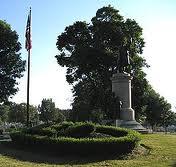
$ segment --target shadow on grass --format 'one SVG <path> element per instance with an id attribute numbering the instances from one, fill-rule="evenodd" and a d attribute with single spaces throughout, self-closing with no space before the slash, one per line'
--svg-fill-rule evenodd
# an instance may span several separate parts
<path id="1" fill-rule="evenodd" d="M 172 167 L 176 167 L 176 162 L 175 162 Z"/>
<path id="2" fill-rule="evenodd" d="M 67 165 L 84 164 L 96 162 L 100 162 L 105 160 L 122 159 L 124 158 L 122 156 L 120 157 L 116 155 L 106 156 L 88 156 L 90 157 L 82 156 L 64 156 L 58 155 L 60 156 L 54 155 L 51 154 L 53 153 L 43 153 L 42 151 L 34 149 L 26 148 L 18 146 L 16 146 L 11 142 L 0 142 L 0 154 L 8 157 L 16 159 L 22 161 L 32 162 L 39 163 L 63 165 L 69 164 Z"/>

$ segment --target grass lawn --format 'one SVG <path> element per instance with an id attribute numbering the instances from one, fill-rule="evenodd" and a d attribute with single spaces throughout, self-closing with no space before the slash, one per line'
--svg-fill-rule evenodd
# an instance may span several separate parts
<path id="1" fill-rule="evenodd" d="M 33 153 L 29 151 L 28 152 L 23 150 L 12 148 L 3 144 L 0 144 L 0 167 L 40 167 L 38 166 L 44 167 L 48 167 L 55 166 L 53 167 L 62 166 L 95 166 L 99 167 L 104 166 L 131 167 L 143 167 L 141 166 L 148 167 L 176 167 L 176 134 L 150 134 L 148 135 L 142 135 L 142 139 L 141 144 L 149 148 L 149 153 L 142 151 L 144 149 L 140 149 L 136 151 L 137 153 L 123 159 L 119 160 L 115 157 L 108 157 L 110 158 L 104 157 L 99 158 L 91 157 L 93 158 L 79 157 L 61 157 L 41 155 L 40 153 Z"/>

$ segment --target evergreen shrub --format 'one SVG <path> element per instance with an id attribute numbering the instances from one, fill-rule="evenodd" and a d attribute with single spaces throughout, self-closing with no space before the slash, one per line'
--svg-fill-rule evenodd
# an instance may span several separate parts
<path id="1" fill-rule="evenodd" d="M 89 137 L 90 133 L 94 132 L 95 128 L 94 124 L 90 123 L 76 123 L 75 125 L 68 127 L 65 131 L 65 136 L 70 137 L 81 138 L 85 137 Z"/>
<path id="2" fill-rule="evenodd" d="M 140 140 L 140 135 L 138 132 L 131 130 L 119 128 L 108 126 L 104 126 L 96 125 L 89 123 L 73 123 L 65 129 L 65 136 L 59 136 L 57 137 L 53 135 L 42 135 L 47 133 L 40 134 L 36 134 L 28 133 L 28 131 L 22 131 L 14 132 L 10 134 L 13 142 L 20 145 L 24 145 L 28 147 L 43 151 L 43 152 L 66 155 L 72 154 L 76 155 L 92 155 L 99 154 L 97 155 L 109 154 L 125 154 L 131 152 L 138 144 Z M 100 138 L 88 137 L 92 134 L 106 134 L 105 137 Z M 52 126 L 42 129 L 52 130 L 56 131 L 52 124 Z"/>
<path id="3" fill-rule="evenodd" d="M 44 124 L 30 128 L 24 129 L 23 132 L 28 134 L 35 135 L 47 136 L 51 137 L 56 135 L 57 134 L 56 130 L 52 128 L 48 125 Z"/>

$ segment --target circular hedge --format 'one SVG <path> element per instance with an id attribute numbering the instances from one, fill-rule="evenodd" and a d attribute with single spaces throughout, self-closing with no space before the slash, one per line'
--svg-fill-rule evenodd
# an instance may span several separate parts
<path id="1" fill-rule="evenodd" d="M 13 143 L 28 146 L 31 148 L 39 149 L 42 151 L 59 154 L 64 154 L 91 155 L 100 154 L 98 155 L 107 154 L 125 154 L 130 152 L 137 146 L 140 139 L 140 134 L 137 132 L 132 130 L 120 128 L 109 126 L 96 125 L 91 123 L 80 123 L 64 122 L 64 123 L 47 126 L 45 125 L 41 125 L 20 131 L 11 133 L 10 135 Z"/>

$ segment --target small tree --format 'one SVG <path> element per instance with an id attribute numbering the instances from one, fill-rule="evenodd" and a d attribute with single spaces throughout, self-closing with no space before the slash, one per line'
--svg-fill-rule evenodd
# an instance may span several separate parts
<path id="1" fill-rule="evenodd" d="M 25 71 L 25 61 L 22 61 L 20 55 L 19 50 L 21 49 L 21 45 L 18 41 L 18 36 L 16 32 L 12 30 L 9 24 L 8 24 L 4 21 L 0 20 L 0 103 L 8 101 L 8 98 L 15 94 L 18 90 L 17 86 L 17 82 L 16 79 L 23 77 L 22 72 Z"/>

